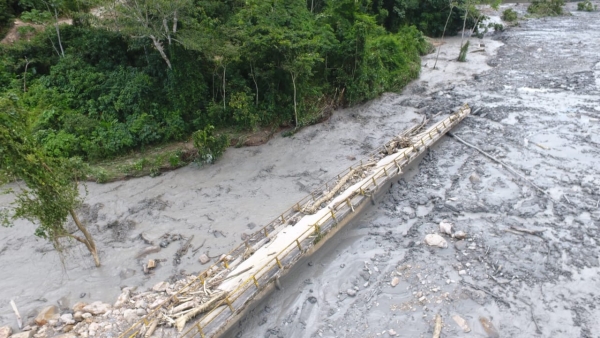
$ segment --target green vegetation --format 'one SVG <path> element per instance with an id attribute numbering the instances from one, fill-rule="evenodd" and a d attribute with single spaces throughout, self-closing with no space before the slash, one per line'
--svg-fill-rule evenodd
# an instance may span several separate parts
<path id="1" fill-rule="evenodd" d="M 192 134 L 193 143 L 195 148 L 198 152 L 198 160 L 203 163 L 211 164 L 221 157 L 228 146 L 230 142 L 228 136 L 224 134 L 216 135 L 214 133 L 214 126 L 210 125 L 202 130 L 197 131 Z"/>
<path id="2" fill-rule="evenodd" d="M 533 0 L 527 9 L 527 12 L 533 15 L 540 16 L 557 16 L 563 14 L 563 7 L 565 4 L 565 0 Z"/>
<path id="3" fill-rule="evenodd" d="M 47 28 L 19 27 L 18 34 L 28 39 L 0 46 L 0 96 L 15 96 L 28 132 L 46 156 L 61 158 L 79 157 L 90 163 L 102 163 L 171 142 L 192 140 L 198 148 L 198 160 L 211 162 L 217 159 L 228 144 L 223 136 L 212 135 L 213 130 L 253 131 L 259 128 L 297 128 L 322 120 L 333 107 L 356 104 L 376 97 L 386 91 L 398 91 L 420 72 L 420 55 L 431 50 L 423 35 L 455 35 L 463 26 L 469 28 L 482 18 L 469 1 L 359 0 L 317 0 L 304 2 L 293 0 L 142 0 L 136 1 L 0 0 L 0 26 L 9 27 L 14 17 Z M 157 175 L 165 166 L 176 167 L 185 162 L 169 161 L 154 154 L 148 161 L 131 169 L 121 168 L 126 175 L 150 171 Z M 113 168 L 97 168 L 93 177 L 102 182 L 119 176 Z M 73 19 L 72 25 L 62 23 L 65 16 Z"/>
<path id="4" fill-rule="evenodd" d="M 589 0 L 584 0 L 586 1 L 580 2 L 577 5 L 577 9 L 580 11 L 586 11 L 590 12 L 598 10 L 597 9 L 597 5 L 591 4 L 593 3 Z"/>
<path id="5" fill-rule="evenodd" d="M 457 61 L 462 62 L 466 62 L 466 56 L 468 52 L 468 48 L 470 44 L 470 41 L 468 41 L 462 45 Z"/>
<path id="6" fill-rule="evenodd" d="M 16 98 L 0 98 L 0 159 L 0 184 L 6 183 L 7 178 L 18 179 L 24 183 L 23 187 L 16 191 L 7 191 L 15 193 L 15 200 L 12 204 L 12 210 L 3 210 L 0 214 L 0 221 L 5 226 L 11 226 L 13 221 L 22 217 L 38 225 L 35 232 L 36 236 L 50 240 L 59 252 L 61 247 L 60 238 L 67 238 L 73 239 L 84 244 L 93 256 L 96 266 L 100 266 L 100 262 L 95 244 L 91 236 L 85 227 L 79 220 L 74 211 L 81 203 L 76 182 L 84 175 L 85 167 L 79 159 L 67 159 L 47 156 L 27 130 L 24 115 L 15 105 Z M 76 235 L 72 229 L 66 229 L 65 222 L 70 215 L 78 229 L 84 236 Z"/>
<path id="7" fill-rule="evenodd" d="M 510 8 L 505 10 L 504 10 L 502 14 L 502 20 L 506 21 L 507 22 L 513 22 L 517 20 L 518 18 L 517 12 Z"/>

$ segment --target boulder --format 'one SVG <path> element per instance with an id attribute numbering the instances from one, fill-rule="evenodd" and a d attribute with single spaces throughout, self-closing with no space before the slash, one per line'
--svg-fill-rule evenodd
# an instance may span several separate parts
<path id="1" fill-rule="evenodd" d="M 78 311 L 73 314 L 73 319 L 78 322 L 79 322 L 83 321 L 84 317 L 83 319 L 83 313 L 82 311 Z"/>
<path id="2" fill-rule="evenodd" d="M 103 303 L 99 301 L 97 301 L 88 305 L 83 308 L 83 312 L 88 312 L 92 314 L 93 315 L 100 315 L 105 313 L 111 309 L 111 308 L 110 304 Z"/>
<path id="3" fill-rule="evenodd" d="M 12 332 L 12 328 L 8 326 L 2 326 L 4 327 L 0 327 L 0 338 L 7 338 L 11 336 Z"/>
<path id="4" fill-rule="evenodd" d="M 48 306 L 44 308 L 38 313 L 38 314 L 35 319 L 35 323 L 40 326 L 42 326 L 46 324 L 51 320 L 55 320 L 59 318 L 58 309 L 56 306 Z"/>
<path id="5" fill-rule="evenodd" d="M 90 324 L 88 330 L 89 328 L 89 336 L 91 337 L 95 337 L 97 332 L 99 328 L 99 324 L 94 322 Z"/>
<path id="6" fill-rule="evenodd" d="M 130 323 L 132 323 L 138 320 L 139 318 L 138 314 L 137 316 L 137 311 L 133 309 L 127 309 L 123 312 L 123 316 L 126 321 Z"/>
<path id="7" fill-rule="evenodd" d="M 83 308 L 88 305 L 87 303 L 83 302 L 76 302 L 78 303 L 74 304 L 73 309 L 74 312 L 79 312 L 79 311 L 83 312 Z"/>
<path id="8" fill-rule="evenodd" d="M 433 246 L 441 248 L 447 248 L 448 246 L 447 242 L 444 238 L 439 235 L 435 234 L 429 234 L 425 236 L 425 243 L 430 246 Z"/>
<path id="9" fill-rule="evenodd" d="M 162 281 L 164 282 L 160 282 L 155 285 L 154 286 L 152 289 L 153 291 L 158 292 L 162 292 L 166 291 L 169 286 L 169 283 Z"/>
<path id="10" fill-rule="evenodd" d="M 130 293 L 129 289 L 124 289 L 122 293 L 119 296 L 117 300 L 114 305 L 114 308 L 120 308 L 129 303 L 130 297 Z"/>
<path id="11" fill-rule="evenodd" d="M 454 225 L 454 224 L 446 220 L 443 220 L 439 225 L 439 230 L 440 232 L 448 235 L 452 235 L 452 229 Z"/>
<path id="12" fill-rule="evenodd" d="M 209 262 L 210 262 L 210 258 L 205 254 L 203 254 L 199 257 L 199 261 L 201 264 L 205 264 Z"/>
<path id="13" fill-rule="evenodd" d="M 467 236 L 467 234 L 463 231 L 458 231 L 454 233 L 453 237 L 459 240 L 462 240 L 466 238 Z"/>
<path id="14" fill-rule="evenodd" d="M 33 337 L 34 332 L 32 331 L 26 331 L 24 332 L 16 333 L 9 337 L 12 338 L 29 338 Z"/>
<path id="15" fill-rule="evenodd" d="M 60 319 L 64 324 L 69 325 L 75 324 L 75 321 L 73 315 L 69 313 L 67 313 L 60 316 Z"/>

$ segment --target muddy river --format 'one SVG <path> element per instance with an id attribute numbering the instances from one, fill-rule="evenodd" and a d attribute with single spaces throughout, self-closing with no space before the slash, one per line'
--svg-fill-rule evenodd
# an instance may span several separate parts
<path id="1" fill-rule="evenodd" d="M 0 231 L 0 325 L 18 326 L 8 302 L 13 299 L 24 317 L 32 317 L 44 305 L 57 304 L 66 307 L 80 300 L 113 302 L 123 286 L 146 288 L 184 272 L 200 272 L 204 266 L 197 260 L 202 253 L 214 258 L 234 247 L 247 234 L 274 218 L 307 193 L 424 116 L 451 111 L 468 101 L 475 111 L 453 133 L 510 166 L 527 179 L 519 178 L 491 159 L 446 136 L 399 180 L 377 204 L 333 238 L 331 244 L 309 257 L 281 281 L 282 288 L 263 300 L 225 337 L 321 337 L 432 336 L 436 315 L 441 315 L 443 336 L 593 337 L 598 335 L 599 266 L 597 240 L 600 229 L 600 44 L 600 13 L 575 12 L 575 4 L 568 4 L 574 16 L 523 21 L 519 26 L 473 41 L 467 63 L 455 62 L 461 40 L 454 38 L 443 44 L 437 69 L 433 69 L 435 54 L 424 57 L 421 77 L 400 94 L 388 94 L 358 107 L 336 111 L 328 122 L 306 128 L 291 138 L 276 137 L 263 146 L 229 149 L 215 165 L 200 168 L 194 164 L 163 175 L 106 184 L 88 184 L 86 202 L 80 213 L 96 239 L 103 266 L 97 269 L 83 246 L 71 244 L 63 263 L 50 244 L 32 236 L 35 225 L 22 221 Z M 438 224 L 445 219 L 468 235 L 463 241 L 446 236 L 448 248 L 432 248 L 422 243 L 426 234 L 439 233 Z M 192 238 L 192 249 L 180 261 L 175 259 L 175 252 L 183 245 L 186 239 Z M 144 274 L 142 267 L 149 257 L 160 261 L 152 274 Z M 11 196 L 1 195 L 0 207 L 10 204 Z M 470 328 L 466 334 L 452 316 Z"/>

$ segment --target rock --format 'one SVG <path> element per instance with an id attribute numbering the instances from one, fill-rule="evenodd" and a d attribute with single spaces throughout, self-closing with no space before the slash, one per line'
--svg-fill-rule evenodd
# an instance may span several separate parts
<path id="1" fill-rule="evenodd" d="M 466 270 L 461 270 L 457 273 L 460 275 L 464 275 L 467 274 Z"/>
<path id="2" fill-rule="evenodd" d="M 201 264 L 205 264 L 209 262 L 210 262 L 210 258 L 205 254 L 203 254 L 198 258 L 200 259 L 198 259 Z"/>
<path id="3" fill-rule="evenodd" d="M 453 319 L 462 330 L 466 333 L 470 332 L 471 330 L 465 319 L 464 319 L 458 315 L 453 315 L 452 317 Z"/>
<path id="4" fill-rule="evenodd" d="M 69 325 L 71 324 L 75 324 L 75 321 L 72 314 L 68 313 L 67 313 L 60 316 L 60 321 L 61 319 L 62 323 Z"/>
<path id="5" fill-rule="evenodd" d="M 96 335 L 96 333 L 100 327 L 98 323 L 94 322 L 93 322 L 89 325 L 88 329 L 90 330 L 88 332 L 90 337 L 95 337 Z"/>
<path id="6" fill-rule="evenodd" d="M 440 232 L 448 235 L 452 235 L 452 228 L 454 225 L 454 224 L 446 220 L 443 220 L 439 225 L 439 230 Z"/>
<path id="7" fill-rule="evenodd" d="M 69 332 L 70 333 L 66 333 L 59 335 L 52 337 L 54 338 L 77 338 L 77 335 L 73 333 Z"/>
<path id="8" fill-rule="evenodd" d="M 425 243 L 430 246 L 435 246 L 441 248 L 447 248 L 448 246 L 447 242 L 444 238 L 439 235 L 435 234 L 429 234 L 425 236 Z"/>
<path id="9" fill-rule="evenodd" d="M 4 327 L 0 327 L 0 338 L 7 338 L 11 336 L 12 332 L 12 328 L 8 326 L 2 326 Z"/>
<path id="10" fill-rule="evenodd" d="M 467 234 L 463 231 L 456 231 L 453 235 L 453 237 L 459 240 L 462 240 L 466 238 L 467 236 Z"/>
<path id="11" fill-rule="evenodd" d="M 158 292 L 162 292 L 166 291 L 169 286 L 169 283 L 163 281 L 156 284 L 152 289 L 153 291 Z"/>
<path id="12" fill-rule="evenodd" d="M 138 316 L 142 316 L 146 315 L 146 310 L 142 308 L 138 308 L 136 311 L 136 313 Z"/>
<path id="13" fill-rule="evenodd" d="M 348 288 L 346 292 L 348 296 L 353 297 L 355 297 L 357 293 L 357 291 L 351 288 Z"/>
<path id="14" fill-rule="evenodd" d="M 120 308 L 129 303 L 130 299 L 130 292 L 128 288 L 127 288 L 123 290 L 123 291 L 119 296 L 117 300 L 114 305 L 114 308 Z"/>
<path id="15" fill-rule="evenodd" d="M 391 329 L 389 331 L 388 329 L 388 334 L 391 336 L 396 336 L 397 334 L 395 330 Z"/>
<path id="16" fill-rule="evenodd" d="M 59 315 L 58 312 L 58 308 L 55 306 L 48 306 L 41 310 L 37 316 L 36 315 L 35 322 L 36 324 L 41 326 L 46 324 L 50 320 L 54 320 L 58 319 Z"/>
<path id="17" fill-rule="evenodd" d="M 398 285 L 399 283 L 399 279 L 398 277 L 394 277 L 391 282 L 392 283 L 390 283 L 392 287 L 394 287 Z"/>
<path id="18" fill-rule="evenodd" d="M 144 309 L 148 307 L 147 302 L 143 299 L 141 299 L 137 301 L 136 302 L 134 306 L 137 308 L 144 308 Z"/>
<path id="19" fill-rule="evenodd" d="M 467 246 L 467 242 L 463 240 L 459 240 L 461 241 L 457 241 L 454 245 L 456 249 L 462 251 L 466 250 Z"/>
<path id="20" fill-rule="evenodd" d="M 123 316 L 126 321 L 130 323 L 132 323 L 138 320 L 139 318 L 139 317 L 134 309 L 127 309 L 123 312 Z"/>
<path id="21" fill-rule="evenodd" d="M 78 311 L 73 314 L 73 319 L 78 322 L 80 322 L 84 319 L 83 316 L 83 312 L 79 311 Z"/>
<path id="22" fill-rule="evenodd" d="M 100 315 L 105 313 L 111 309 L 111 307 L 109 304 L 103 303 L 99 301 L 97 301 L 85 306 L 82 310 L 82 311 L 91 313 L 93 315 Z"/>
<path id="23" fill-rule="evenodd" d="M 147 264 L 147 268 L 150 269 L 152 269 L 156 267 L 156 263 L 154 259 L 150 259 Z"/>
<path id="24" fill-rule="evenodd" d="M 494 326 L 491 321 L 484 317 L 480 317 L 479 320 L 484 330 L 490 338 L 498 338 L 499 334 L 497 330 Z"/>
<path id="25" fill-rule="evenodd" d="M 93 317 L 93 315 L 91 313 L 87 312 L 85 313 L 83 313 L 82 316 L 83 319 L 89 319 Z"/>
<path id="26" fill-rule="evenodd" d="M 32 331 L 26 331 L 24 332 L 16 333 L 9 337 L 12 338 L 29 338 L 33 337 L 34 332 Z"/>
<path id="27" fill-rule="evenodd" d="M 72 331 L 74 327 L 74 325 L 65 325 L 63 328 L 63 332 L 67 333 Z M 65 337 L 63 338 L 70 337 L 77 337 L 73 334 L 71 335 L 61 335 L 57 337 Z"/>
<path id="28" fill-rule="evenodd" d="M 87 303 L 83 302 L 77 302 L 73 307 L 73 311 L 76 312 L 83 311 L 83 308 L 88 305 Z"/>
<path id="29" fill-rule="evenodd" d="M 477 173 L 473 173 L 469 178 L 469 179 L 473 184 L 477 184 L 481 182 L 481 178 L 480 177 Z"/>

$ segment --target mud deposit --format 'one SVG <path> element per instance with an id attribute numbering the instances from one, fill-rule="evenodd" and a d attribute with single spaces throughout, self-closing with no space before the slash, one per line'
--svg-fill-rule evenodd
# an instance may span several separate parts
<path id="1" fill-rule="evenodd" d="M 367 213 L 339 233 L 320 251 L 303 261 L 280 282 L 282 290 L 274 292 L 251 310 L 225 337 L 429 337 L 433 336 L 436 314 L 442 317 L 442 337 L 597 337 L 600 330 L 600 276 L 598 240 L 600 228 L 600 38 L 600 13 L 576 13 L 574 3 L 568 5 L 574 16 L 524 21 L 520 26 L 483 40 L 487 50 L 469 54 L 471 61 L 466 68 L 448 60 L 456 57 L 457 46 L 441 50 L 444 60 L 439 70 L 431 70 L 433 55 L 426 58 L 421 80 L 414 83 L 401 95 L 388 95 L 382 99 L 396 102 L 398 111 L 415 111 L 429 115 L 470 101 L 476 113 L 453 130 L 455 134 L 509 165 L 547 193 L 543 193 L 475 150 L 447 136 L 432 149 Z M 454 231 L 464 231 L 467 235 L 463 241 L 440 233 L 439 224 L 444 220 L 454 223 Z M 445 237 L 448 248 L 431 247 L 424 244 L 425 235 L 435 233 Z M 485 58 L 488 68 L 478 68 L 477 55 Z M 494 52 L 496 42 L 504 43 Z"/>

